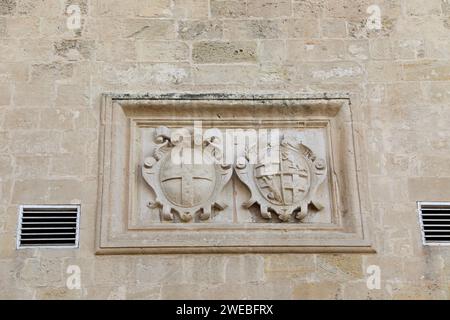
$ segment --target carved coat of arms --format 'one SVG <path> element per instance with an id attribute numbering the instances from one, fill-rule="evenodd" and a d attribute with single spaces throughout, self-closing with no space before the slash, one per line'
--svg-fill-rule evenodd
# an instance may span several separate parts
<path id="1" fill-rule="evenodd" d="M 263 155 L 258 155 L 256 163 L 251 163 L 249 153 L 255 153 L 256 145 L 248 149 L 245 156 L 238 158 L 235 168 L 237 174 L 240 179 L 251 191 L 251 199 L 245 203 L 244 207 L 248 208 L 257 202 L 259 206 L 262 217 L 270 219 L 272 213 L 276 213 L 281 221 L 288 221 L 293 213 L 298 220 L 302 220 L 308 215 L 308 211 L 311 205 L 317 210 L 322 210 L 324 206 L 317 200 L 317 190 L 326 178 L 327 170 L 325 161 L 316 157 L 312 150 L 293 137 L 281 137 L 281 143 L 275 147 L 268 145 Z M 273 158 L 265 155 L 275 151 L 278 160 L 273 162 Z"/>
<path id="2" fill-rule="evenodd" d="M 160 208 L 163 220 L 174 220 L 174 214 L 178 214 L 181 220 L 186 222 L 192 220 L 197 212 L 201 220 L 206 220 L 210 218 L 212 209 L 223 210 L 227 205 L 217 201 L 218 195 L 230 179 L 232 174 L 232 165 L 221 165 L 216 163 L 211 159 L 204 159 L 207 154 L 201 153 L 205 146 L 211 150 L 215 151 L 214 137 L 196 139 L 192 137 L 192 145 L 199 145 L 201 148 L 189 148 L 192 158 L 199 156 L 203 157 L 203 162 L 198 164 L 192 161 L 185 162 L 181 159 L 174 159 L 174 148 L 178 147 L 177 151 L 183 152 L 182 141 L 183 137 L 173 136 L 170 129 L 166 127 L 160 127 L 156 129 L 155 139 L 157 146 L 152 156 L 145 159 L 142 169 L 143 176 L 148 185 L 155 191 L 156 199 L 148 205 L 153 208 Z"/>

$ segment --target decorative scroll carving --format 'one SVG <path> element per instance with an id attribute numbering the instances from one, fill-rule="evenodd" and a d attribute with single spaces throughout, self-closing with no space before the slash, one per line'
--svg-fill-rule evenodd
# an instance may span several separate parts
<path id="1" fill-rule="evenodd" d="M 309 207 L 313 206 L 316 210 L 323 210 L 323 205 L 317 200 L 317 190 L 327 177 L 327 166 L 324 159 L 318 159 L 311 149 L 293 136 L 282 137 L 279 146 L 268 145 L 264 152 L 259 152 L 256 164 L 251 164 L 250 154 L 256 154 L 256 145 L 249 148 L 243 157 L 238 158 L 235 168 L 237 174 L 240 179 L 251 191 L 251 199 L 242 205 L 247 208 L 256 203 L 260 205 L 261 217 L 268 219 L 272 217 L 271 213 L 277 214 L 279 219 L 286 223 L 294 212 L 296 219 L 301 221 L 308 215 Z M 266 155 L 274 153 L 278 155 L 276 163 L 272 162 L 273 156 L 269 157 Z"/>
<path id="2" fill-rule="evenodd" d="M 156 128 L 155 141 L 158 145 L 151 156 L 145 159 L 142 169 L 143 178 L 154 191 L 156 195 L 155 201 L 149 203 L 150 208 L 161 208 L 161 215 L 164 220 L 174 220 L 174 213 L 178 214 L 181 220 L 185 222 L 191 221 L 196 213 L 199 212 L 199 219 L 204 220 L 209 220 L 213 208 L 223 210 L 227 205 L 217 200 L 219 194 L 230 179 L 232 174 L 232 165 L 217 165 L 213 160 L 214 155 L 220 153 L 219 147 L 214 143 L 216 139 L 211 134 L 207 137 L 195 137 L 188 132 L 184 135 L 176 134 L 166 127 Z M 184 146 L 188 146 L 193 159 L 201 157 L 202 162 L 197 164 L 193 161 L 186 163 L 181 159 L 175 160 L 173 155 L 183 153 Z M 207 153 L 201 152 L 205 149 L 209 151 L 210 159 Z M 185 139 L 191 139 L 187 145 Z"/>

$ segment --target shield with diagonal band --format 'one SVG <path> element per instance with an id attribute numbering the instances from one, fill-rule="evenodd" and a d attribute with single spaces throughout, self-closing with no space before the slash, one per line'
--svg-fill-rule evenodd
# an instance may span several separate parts
<path id="1" fill-rule="evenodd" d="M 262 163 L 255 165 L 254 170 L 254 175 L 256 179 L 256 184 L 263 196 L 270 202 L 279 205 L 291 205 L 304 199 L 310 188 L 310 170 L 306 161 L 297 150 L 291 150 L 284 146 L 280 146 L 280 159 L 279 163 L 269 165 Z"/>

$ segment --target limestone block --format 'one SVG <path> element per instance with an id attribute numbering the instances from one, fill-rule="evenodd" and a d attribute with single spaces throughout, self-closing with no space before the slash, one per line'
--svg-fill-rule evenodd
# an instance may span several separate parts
<path id="1" fill-rule="evenodd" d="M 64 110 L 59 109 L 53 112 L 53 117 L 56 113 L 68 115 L 58 119 L 66 123 L 68 119 L 72 119 L 76 122 L 80 121 L 80 113 L 79 109 L 83 109 L 88 107 L 90 103 L 89 98 L 89 88 L 79 84 L 60 84 L 62 85 L 57 85 L 56 94 L 55 106 L 60 107 L 67 109 L 69 108 L 73 108 L 76 110 Z M 46 125 L 52 127 L 64 126 L 60 124 L 55 123 L 51 124 Z"/>
<path id="2" fill-rule="evenodd" d="M 319 19 L 303 18 L 301 19 L 296 19 L 288 20 L 288 38 L 319 38 L 320 31 L 319 28 Z"/>
<path id="3" fill-rule="evenodd" d="M 343 19 L 331 18 L 327 18 L 322 20 L 321 21 L 321 33 L 322 37 L 329 38 L 345 38 L 347 34 L 346 24 L 344 20 Z"/>
<path id="4" fill-rule="evenodd" d="M 136 55 L 136 43 L 131 40 L 115 40 L 113 41 L 103 41 L 97 43 L 96 57 L 96 61 L 107 62 L 133 62 L 137 60 Z"/>
<path id="5" fill-rule="evenodd" d="M 217 41 L 204 41 L 202 42 L 197 42 L 193 44 L 192 54 L 192 58 L 195 63 L 219 63 L 256 62 L 256 43 L 252 41 L 233 41 L 229 42 Z"/>
<path id="6" fill-rule="evenodd" d="M 367 26 L 367 18 L 351 18 L 347 23 L 347 33 L 350 37 L 358 39 L 376 39 L 391 36 L 397 29 L 397 19 L 386 16 L 381 16 L 381 29 L 372 29 Z"/>
<path id="7" fill-rule="evenodd" d="M 91 203 L 91 204 L 95 202 L 95 196 L 92 195 L 96 188 L 94 179 L 85 181 L 82 183 L 74 179 L 71 180 L 67 179 L 49 180 L 38 179 L 21 181 L 17 181 L 14 187 L 12 201 L 14 204 L 33 203 L 70 203 L 75 200 L 81 200 L 82 202 Z"/>
<path id="8" fill-rule="evenodd" d="M 443 104 L 448 104 L 450 101 L 450 82 L 430 82 L 426 83 L 423 83 L 422 85 L 424 89 L 424 93 L 426 96 L 427 101 L 430 101 L 431 103 L 440 105 Z"/>
<path id="9" fill-rule="evenodd" d="M 134 269 L 135 263 L 134 259 L 130 259 L 126 257 L 96 257 L 94 265 L 94 280 L 96 285 L 101 286 L 110 285 L 116 287 L 125 286 L 129 283 L 134 283 L 136 278 L 135 267 Z"/>
<path id="10" fill-rule="evenodd" d="M 0 106 L 6 106 L 10 105 L 11 99 L 11 86 L 7 85 L 0 85 Z"/>
<path id="11" fill-rule="evenodd" d="M 225 264 L 225 279 L 226 283 L 243 283 L 255 281 L 262 281 L 264 278 L 264 259 L 262 256 L 246 255 L 240 256 L 233 256 L 227 257 Z"/>
<path id="12" fill-rule="evenodd" d="M 173 20 L 153 19 L 124 19 L 123 37 L 130 39 L 160 40 L 162 39 L 167 40 L 174 39 L 176 36 L 176 29 L 175 24 Z"/>
<path id="13" fill-rule="evenodd" d="M 0 3 L 0 15 L 11 15 L 15 12 L 17 4 L 17 0 L 5 0 Z"/>
<path id="14" fill-rule="evenodd" d="M 380 289 L 369 289 L 365 280 L 362 281 L 347 282 L 342 285 L 342 297 L 347 300 L 383 300 L 392 299 L 390 291 L 391 286 L 385 282 L 380 283 Z"/>
<path id="15" fill-rule="evenodd" d="M 5 117 L 4 124 L 4 128 L 9 130 L 32 129 L 38 128 L 39 122 L 39 110 L 26 108 L 22 108 L 17 110 L 7 110 Z"/>
<path id="16" fill-rule="evenodd" d="M 63 13 L 63 8 L 61 2 L 45 0 L 40 0 L 36 1 L 32 0 L 24 0 L 18 1 L 17 8 L 17 13 L 21 15 L 25 15 L 43 17 L 41 16 L 48 17 L 55 17 Z"/>
<path id="17" fill-rule="evenodd" d="M 258 68 L 254 66 L 241 65 L 237 66 L 209 65 L 198 65 L 193 70 L 193 74 L 195 83 L 202 84 L 250 84 L 254 82 L 255 75 L 257 74 Z"/>
<path id="18" fill-rule="evenodd" d="M 232 40 L 241 40 L 264 39 L 277 39 L 281 38 L 286 37 L 287 34 L 288 20 L 279 20 L 259 19 L 257 20 L 229 20 L 224 22 L 224 38 Z"/>
<path id="19" fill-rule="evenodd" d="M 334 275 L 334 277 L 346 279 L 359 279 L 363 278 L 362 257 L 357 255 L 317 255 L 317 265 L 318 275 L 320 278 L 324 277 L 326 278 L 331 277 L 330 280 Z"/>
<path id="20" fill-rule="evenodd" d="M 6 33 L 8 37 L 13 38 L 38 38 L 40 34 L 39 25 L 40 27 L 40 22 L 39 18 L 35 17 L 15 17 L 13 18 L 8 18 L 4 21 L 6 21 Z"/>
<path id="21" fill-rule="evenodd" d="M 418 201 L 421 199 L 432 199 L 428 201 L 445 201 L 448 197 L 448 192 L 446 192 L 450 185 L 450 178 L 444 177 L 435 177 L 437 178 L 429 177 L 412 177 L 408 179 L 408 189 L 409 199 L 412 201 Z"/>
<path id="22" fill-rule="evenodd" d="M 67 8 L 72 5 L 78 5 L 80 8 L 81 12 L 83 15 L 87 15 L 89 13 L 90 9 L 89 4 L 89 0 L 65 0 L 65 12 L 67 12 Z"/>
<path id="23" fill-rule="evenodd" d="M 94 39 L 99 39 L 105 41 L 119 41 L 121 37 L 125 34 L 125 27 L 127 24 L 127 20 L 118 19 L 114 17 L 93 17 L 87 17 L 82 19 L 82 34 L 85 38 Z M 66 21 L 63 22 L 66 24 Z"/>
<path id="24" fill-rule="evenodd" d="M 411 39 L 405 40 L 401 39 L 403 40 L 393 41 L 392 47 L 394 50 L 394 56 L 396 59 L 403 60 L 411 59 L 414 60 L 420 59 L 425 57 L 425 45 L 423 40 L 417 39 Z"/>
<path id="25" fill-rule="evenodd" d="M 209 0 L 173 0 L 173 11 L 174 15 L 178 18 L 185 19 L 207 19 L 209 15 Z"/>
<path id="26" fill-rule="evenodd" d="M 228 260 L 225 256 L 219 255 L 195 255 L 193 256 L 189 255 L 184 255 L 182 263 L 183 274 L 181 282 L 189 284 L 202 283 L 208 284 L 209 286 L 226 282 L 226 272 L 228 265 Z"/>
<path id="27" fill-rule="evenodd" d="M 68 287 L 52 287 L 48 288 L 37 288 L 35 298 L 41 300 L 71 300 L 82 299 L 83 297 L 83 290 L 71 289 L 73 290 L 66 288 Z"/>
<path id="28" fill-rule="evenodd" d="M 392 293 L 392 298 L 398 300 L 418 300 L 441 299 L 448 299 L 446 290 L 448 288 L 436 282 L 427 281 L 423 281 L 419 282 L 415 281 L 416 282 L 400 283 L 393 283 L 390 290 Z"/>
<path id="29" fill-rule="evenodd" d="M 15 177 L 20 180 L 23 179 L 27 179 L 39 177 L 46 177 L 48 174 L 50 158 L 46 156 L 27 155 L 29 156 L 16 156 L 15 159 L 16 168 L 14 172 Z"/>
<path id="30" fill-rule="evenodd" d="M 45 154 L 56 153 L 60 151 L 59 145 L 60 139 L 60 134 L 53 132 L 39 130 L 27 131 L 11 131 L 11 138 L 14 140 L 14 144 L 11 145 L 11 152 L 14 154 L 31 154 L 40 155 Z"/>
<path id="31" fill-rule="evenodd" d="M 258 50 L 258 56 L 260 62 L 270 62 L 274 63 L 281 64 L 286 60 L 286 55 L 285 42 L 282 40 L 262 40 L 259 45 Z"/>
<path id="32" fill-rule="evenodd" d="M 438 38 L 440 39 L 426 39 L 425 44 L 425 57 L 431 59 L 450 59 L 450 39 L 442 38 Z"/>
<path id="33" fill-rule="evenodd" d="M 62 286 L 66 282 L 63 281 L 61 264 L 62 264 L 61 259 L 55 258 L 51 259 L 43 258 L 42 259 L 36 258 L 26 258 L 22 266 L 18 270 L 18 278 L 22 281 L 24 285 L 34 287 Z"/>
<path id="34" fill-rule="evenodd" d="M 80 19 L 80 28 L 70 29 L 67 26 L 68 20 L 68 16 L 66 17 L 60 15 L 56 17 L 44 18 L 40 18 L 39 31 L 41 33 L 36 33 L 46 38 L 63 38 L 73 38 L 86 35 L 87 22 L 87 18 L 82 15 Z"/>
<path id="35" fill-rule="evenodd" d="M 73 65 L 69 63 L 53 63 L 49 64 L 33 64 L 31 67 L 31 80 L 37 82 L 42 81 L 43 83 L 58 80 L 70 78 L 73 76 Z"/>
<path id="36" fill-rule="evenodd" d="M 187 40 L 192 40 L 215 39 L 221 39 L 223 35 L 223 21 L 210 20 L 206 21 L 200 20 L 185 20 L 178 23 L 178 35 L 180 39 Z"/>
<path id="37" fill-rule="evenodd" d="M 156 285 L 160 284 L 169 285 L 179 285 L 185 281 L 184 274 L 183 263 L 182 259 L 175 257 L 160 257 L 157 259 L 152 259 L 149 257 L 143 257 L 137 261 L 135 266 L 136 270 L 136 281 L 138 285 Z"/>
<path id="38" fill-rule="evenodd" d="M 313 255 L 295 255 L 291 254 L 287 255 L 279 255 L 270 255 L 265 257 L 265 265 L 264 269 L 265 279 L 269 280 L 296 279 L 308 280 L 312 275 L 315 271 L 316 267 L 315 265 L 316 257 Z"/>
<path id="39" fill-rule="evenodd" d="M 297 284 L 294 286 L 292 298 L 300 300 L 312 300 L 321 299 L 334 300 L 343 298 L 342 286 L 339 282 L 327 281 L 322 281 L 320 282 L 304 282 Z"/>
<path id="40" fill-rule="evenodd" d="M 11 177 L 11 176 L 13 172 L 13 165 L 12 158 L 11 156 L 3 155 L 4 156 L 0 156 L 0 176 L 4 179 Z"/>
<path id="41" fill-rule="evenodd" d="M 247 14 L 251 17 L 282 17 L 291 16 L 292 12 L 291 5 L 291 1 L 285 0 L 247 0 L 247 8 L 248 12 Z"/>
<path id="42" fill-rule="evenodd" d="M 343 60 L 346 54 L 346 49 L 345 42 L 340 40 L 297 40 L 293 41 L 287 41 L 287 50 L 288 60 L 292 63 L 299 61 L 322 61 Z"/>
<path id="43" fill-rule="evenodd" d="M 57 176 L 74 176 L 76 177 L 85 175 L 86 171 L 85 166 L 86 166 L 85 162 L 85 156 L 78 154 L 72 154 L 68 155 L 62 156 L 52 158 L 49 173 L 50 171 L 50 175 Z"/>
<path id="44" fill-rule="evenodd" d="M 376 82 L 380 83 L 388 81 L 393 82 L 398 81 L 402 79 L 402 70 L 403 72 L 402 66 L 400 63 L 388 61 L 381 61 L 373 60 L 368 62 L 367 68 L 368 76 L 368 80 L 371 82 Z"/>
<path id="45" fill-rule="evenodd" d="M 158 18 L 171 17 L 172 15 L 171 0 L 154 0 L 150 1 L 142 0 L 136 0 L 134 4 L 135 6 L 135 15 L 139 17 L 145 17 Z"/>
<path id="46" fill-rule="evenodd" d="M 200 300 L 202 296 L 200 292 L 201 286 L 197 284 L 191 285 L 184 285 L 180 284 L 176 285 L 172 284 L 170 285 L 163 285 L 161 288 L 161 299 L 166 300 L 182 300 L 188 298 L 196 300 Z"/>
<path id="47" fill-rule="evenodd" d="M 71 61 L 84 60 L 84 59 L 88 60 L 92 59 L 94 54 L 95 48 L 95 42 L 90 40 L 63 40 L 55 42 L 54 47 L 54 54 L 59 57 Z"/>
<path id="48" fill-rule="evenodd" d="M 1 80 L 7 82 L 9 81 L 11 83 L 16 81 L 20 82 L 24 82 L 28 80 L 28 74 L 29 66 L 25 64 L 21 63 L 0 63 L 0 79 L 3 79 Z"/>
<path id="49" fill-rule="evenodd" d="M 10 179 L 2 179 L 4 180 L 0 181 L 0 204 L 3 205 L 8 205 L 10 201 L 13 187 L 13 183 L 14 181 Z"/>
<path id="50" fill-rule="evenodd" d="M 313 17 L 317 18 L 317 17 L 321 16 L 324 11 L 326 1 L 322 0 L 318 0 L 298 1 L 296 0 L 292 2 L 292 7 L 293 15 L 296 17 L 308 18 Z"/>
<path id="51" fill-rule="evenodd" d="M 424 103 L 423 92 L 419 82 L 407 82 L 409 83 L 401 82 L 396 82 L 387 87 L 386 91 L 388 104 L 392 106 L 416 106 Z M 376 70 L 374 70 L 373 76 L 376 77 Z M 386 64 L 381 63 L 381 66 L 386 65 Z M 374 63 L 374 66 L 377 66 L 377 63 Z M 396 77 L 398 75 L 391 75 Z M 390 67 L 386 67 L 386 71 L 387 69 Z M 392 65 L 390 68 L 392 69 Z M 397 67 L 398 70 L 398 64 Z"/>
<path id="52" fill-rule="evenodd" d="M 446 15 L 450 15 L 450 2 L 447 0 L 441 0 L 441 5 L 443 14 Z"/>
<path id="53" fill-rule="evenodd" d="M 20 44 L 18 40 L 12 39 L 0 39 L 0 54 L 2 57 L 2 62 L 14 62 L 21 61 L 23 60 L 25 55 L 23 51 L 23 48 L 20 48 Z"/>
<path id="54" fill-rule="evenodd" d="M 430 0 L 425 2 L 425 3 L 419 0 L 410 0 L 406 2 L 405 1 L 406 13 L 409 15 L 413 16 L 434 15 L 438 15 L 442 14 L 442 10 L 441 6 L 442 0 Z"/>
<path id="55" fill-rule="evenodd" d="M 363 66 L 354 62 L 341 61 L 334 62 L 310 63 L 297 65 L 297 77 L 305 81 L 318 82 L 332 82 L 334 83 L 343 81 L 348 82 L 357 82 L 359 83 L 364 76 L 365 70 Z"/>
<path id="56" fill-rule="evenodd" d="M 135 7 L 132 2 L 131 6 L 129 2 L 126 2 L 119 0 L 93 0 L 90 5 L 92 9 L 90 11 L 92 16 L 116 16 L 121 17 L 134 16 L 135 12 Z"/>
<path id="57" fill-rule="evenodd" d="M 140 41 L 136 43 L 137 49 L 137 60 L 140 61 L 161 62 L 184 61 L 189 59 L 190 52 L 189 47 L 186 43 L 182 42 L 175 41 L 171 42 L 153 41 Z"/>
<path id="58" fill-rule="evenodd" d="M 383 59 L 392 59 L 393 57 L 393 50 L 392 45 L 390 40 L 385 38 L 380 38 L 382 39 L 371 39 L 369 43 L 370 43 L 370 54 L 371 58 L 376 60 Z"/>
<path id="59" fill-rule="evenodd" d="M 450 0 L 357 0 L 64 0 L 2 0 L 0 8 L 0 299 L 160 299 L 419 299 L 449 299 L 450 256 L 445 247 L 423 247 L 415 202 L 419 200 L 448 201 L 450 185 L 450 132 L 448 128 L 450 121 Z M 134 231 L 134 218 L 124 201 L 109 209 L 119 208 L 125 215 L 107 221 L 101 228 L 113 228 L 104 243 L 120 253 L 135 244 L 138 255 L 95 255 L 97 190 L 118 185 L 122 172 L 101 188 L 98 184 L 99 166 L 99 131 L 107 117 L 99 117 L 104 92 L 127 93 L 190 92 L 322 94 L 328 97 L 349 92 L 353 119 L 355 146 L 363 155 L 357 169 L 361 181 L 362 210 L 371 223 L 369 228 L 377 253 L 328 255 L 316 252 L 312 254 L 234 254 L 224 253 L 145 255 L 152 235 L 149 230 Z M 80 249 L 48 250 L 15 248 L 18 205 L 35 203 L 82 203 Z M 251 197 L 251 191 L 241 181 L 233 181 L 224 187 L 219 199 L 226 201 L 235 196 L 236 202 L 215 217 L 214 223 L 226 225 L 236 220 L 264 228 L 279 228 L 281 223 L 270 223 L 259 216 L 259 208 L 234 210 Z M 159 233 L 157 247 L 164 241 L 195 245 L 195 241 L 216 251 L 231 231 L 220 233 L 209 239 L 195 231 L 167 236 L 167 231 Z M 247 109 L 236 103 L 214 113 L 210 119 L 220 122 L 226 109 L 240 109 L 229 121 L 248 119 L 259 122 L 264 107 L 253 105 Z M 82 290 L 66 289 L 67 265 L 80 265 Z M 294 235 L 308 237 L 311 231 L 308 226 L 294 233 L 285 230 L 301 224 L 286 223 L 280 248 L 287 251 Z M 381 269 L 381 290 L 367 289 L 367 268 L 375 264 Z M 81 30 L 67 29 L 68 6 L 74 4 L 81 8 Z M 369 5 L 380 6 L 382 30 L 370 30 L 367 26 Z M 282 115 L 288 122 L 297 115 L 281 103 L 263 115 L 266 120 Z M 185 119 L 186 113 L 170 109 L 168 104 L 157 102 L 164 107 L 152 111 L 161 118 Z M 154 219 L 143 223 L 145 229 L 161 223 L 158 209 L 145 216 Z M 196 108 L 190 109 L 187 116 L 205 118 L 205 111 L 197 100 Z M 247 228 L 242 234 L 246 251 L 255 239 Z M 338 180 L 340 189 L 353 195 L 354 188 L 347 185 L 349 179 Z M 272 232 L 255 237 L 262 243 L 273 241 Z M 333 234 L 324 232 L 314 240 L 326 241 Z M 356 211 L 343 205 L 343 218 Z M 352 154 L 351 145 L 342 143 L 339 148 Z M 120 154 L 118 146 L 125 141 L 120 139 L 110 154 Z M 333 146 L 344 137 L 339 135 L 329 141 Z M 115 113 L 114 124 L 121 127 L 119 113 Z M 105 162 L 113 168 L 121 165 L 120 161 Z M 123 130 L 111 137 L 128 137 Z M 353 230 L 349 218 L 343 228 Z M 119 198 L 130 190 L 112 193 Z M 333 151 L 333 158 L 347 159 Z M 216 102 L 211 102 L 206 110 L 213 110 Z M 321 108 L 330 105 L 321 98 Z M 116 233 L 128 227 L 130 233 Z M 320 221 L 331 221 L 331 215 Z"/>
<path id="60" fill-rule="evenodd" d="M 450 80 L 450 66 L 444 62 L 431 60 L 423 60 L 416 62 L 407 62 L 403 64 L 403 80 L 410 81 L 446 81 Z"/>
<path id="61" fill-rule="evenodd" d="M 212 17 L 221 18 L 235 18 L 242 17 L 246 16 L 247 12 L 247 0 L 243 1 L 229 0 L 211 0 L 210 3 L 211 9 L 211 13 Z"/>
<path id="62" fill-rule="evenodd" d="M 152 286 L 146 285 L 143 285 L 139 286 L 127 286 L 126 297 L 126 299 L 130 300 L 154 300 L 159 299 L 161 298 L 160 293 L 161 295 L 161 287 L 158 285 Z"/>
<path id="63" fill-rule="evenodd" d="M 144 87 L 150 85 L 158 85 L 165 84 L 174 85 L 188 83 L 191 81 L 191 74 L 190 65 L 186 63 L 161 63 L 131 64 L 126 64 L 122 63 L 113 65 L 105 64 L 101 64 L 99 67 L 102 76 L 97 80 L 115 86 L 119 85 L 132 86 L 139 86 Z"/>

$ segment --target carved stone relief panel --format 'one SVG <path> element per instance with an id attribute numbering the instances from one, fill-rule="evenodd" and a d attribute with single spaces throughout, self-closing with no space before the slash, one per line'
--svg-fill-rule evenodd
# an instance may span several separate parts
<path id="1" fill-rule="evenodd" d="M 97 248 L 98 253 L 172 252 L 268 252 L 371 251 L 361 191 L 364 187 L 364 177 L 356 173 L 360 158 L 355 149 L 354 125 L 348 97 L 338 96 L 334 99 L 309 96 L 286 97 L 277 95 L 252 96 L 222 95 L 173 95 L 141 96 L 105 95 L 102 112 L 103 126 L 101 142 L 102 147 Z"/>

